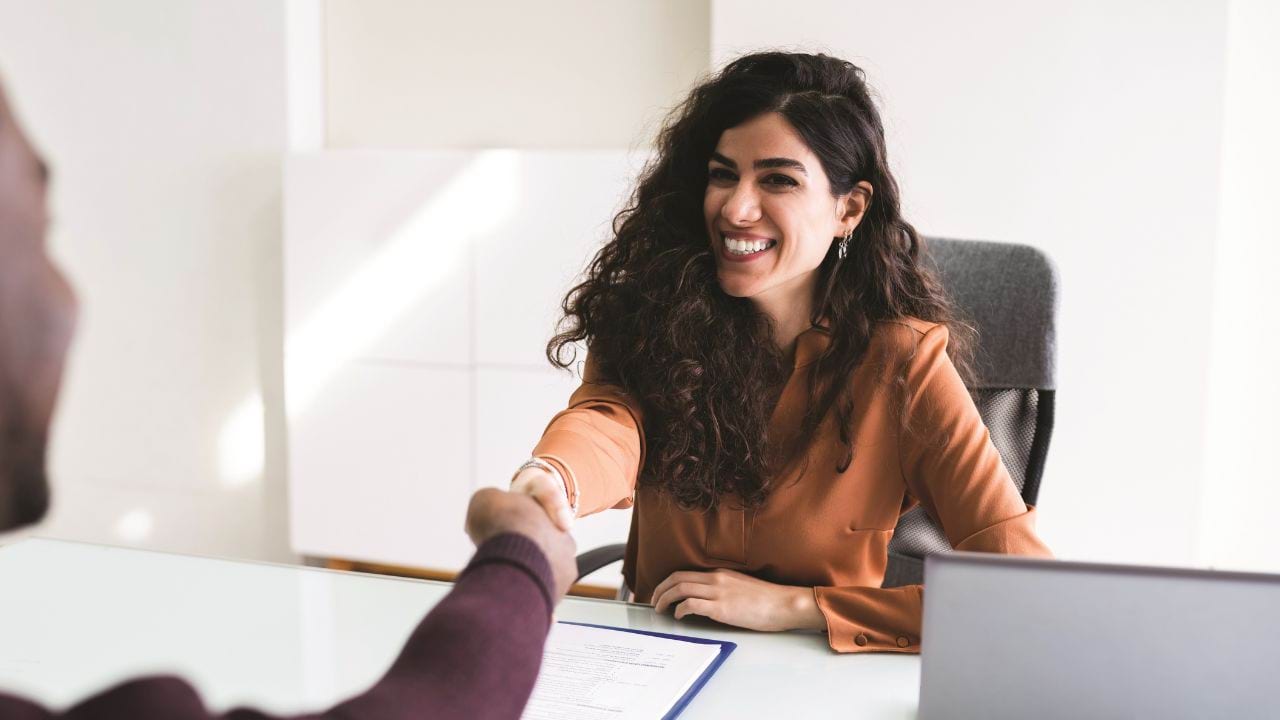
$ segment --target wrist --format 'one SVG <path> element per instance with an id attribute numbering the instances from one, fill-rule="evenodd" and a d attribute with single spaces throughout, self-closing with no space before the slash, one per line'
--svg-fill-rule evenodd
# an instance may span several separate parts
<path id="1" fill-rule="evenodd" d="M 541 475 L 530 476 L 529 482 L 534 482 L 544 477 L 565 496 L 572 517 L 576 517 L 578 513 L 579 493 L 576 478 L 570 469 L 565 475 L 557 464 L 548 461 L 554 459 L 567 469 L 561 460 L 552 456 L 534 456 L 518 467 L 512 478 L 513 486 L 523 474 L 531 470 L 541 471 Z"/>
<path id="2" fill-rule="evenodd" d="M 552 454 L 542 453 L 532 459 L 539 461 L 540 466 L 545 466 L 564 490 L 574 517 L 578 516 L 581 497 L 581 490 L 576 476 L 570 464 L 562 458 Z"/>
<path id="3" fill-rule="evenodd" d="M 826 620 L 817 603 L 813 587 L 795 586 L 790 589 L 788 601 L 789 629 L 806 629 L 819 630 L 826 629 Z"/>
<path id="4" fill-rule="evenodd" d="M 555 480 L 554 476 L 549 472 L 542 468 L 534 466 L 530 466 L 519 470 L 511 479 L 511 486 L 523 481 L 532 481 L 536 479 L 543 478 L 551 480 Z"/>

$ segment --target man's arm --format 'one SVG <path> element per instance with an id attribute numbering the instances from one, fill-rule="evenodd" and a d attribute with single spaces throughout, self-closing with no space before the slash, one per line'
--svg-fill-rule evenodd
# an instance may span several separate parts
<path id="1" fill-rule="evenodd" d="M 530 497 L 484 489 L 474 496 L 468 512 L 467 531 L 480 547 L 450 593 L 419 624 L 386 674 L 369 690 L 326 711 L 293 717 L 315 719 L 404 720 L 426 718 L 519 718 L 536 680 L 553 609 L 576 575 L 573 538 L 554 529 L 544 511 Z M 0 694 L 0 720 L 115 720 L 119 718 L 181 720 L 267 720 L 274 716 L 244 707 L 219 716 L 208 712 L 191 685 L 175 677 L 152 677 L 128 682 L 82 702 L 60 715 L 23 700 Z"/>
<path id="2" fill-rule="evenodd" d="M 536 501 L 522 495 L 487 489 L 475 493 L 468 509 L 466 531 L 479 549 L 451 592 L 419 625 L 386 675 L 371 689 L 323 714 L 319 717 L 400 718 L 420 717 L 519 718 L 535 684 L 553 609 L 576 577 L 575 545 L 571 536 L 556 529 Z"/>
<path id="3" fill-rule="evenodd" d="M 384 678 L 367 692 L 334 708 L 322 717 L 381 718 L 518 718 L 527 702 L 538 673 L 556 595 L 551 568 L 538 546 L 525 536 L 509 532 L 486 541 L 461 576 L 455 589 L 426 616 Z"/>

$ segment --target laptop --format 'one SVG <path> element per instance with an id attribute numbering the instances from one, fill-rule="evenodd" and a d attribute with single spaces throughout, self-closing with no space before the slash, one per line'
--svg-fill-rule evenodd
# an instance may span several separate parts
<path id="1" fill-rule="evenodd" d="M 926 558 L 919 720 L 1059 718 L 1280 718 L 1280 575 L 1083 563 L 972 553 L 935 554 Z"/>

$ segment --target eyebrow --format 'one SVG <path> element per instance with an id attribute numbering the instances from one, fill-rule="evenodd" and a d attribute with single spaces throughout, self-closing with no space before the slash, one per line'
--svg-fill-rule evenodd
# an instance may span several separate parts
<path id="1" fill-rule="evenodd" d="M 753 169 L 788 168 L 797 170 L 807 176 L 807 170 L 801 162 L 790 158 L 780 157 L 775 157 L 758 160 L 753 163 Z M 712 152 L 711 159 L 726 166 L 737 171 L 738 167 L 736 162 L 717 152 Z"/>

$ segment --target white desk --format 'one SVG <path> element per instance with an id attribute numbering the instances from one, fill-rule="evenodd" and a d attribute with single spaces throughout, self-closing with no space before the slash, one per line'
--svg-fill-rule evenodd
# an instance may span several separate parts
<path id="1" fill-rule="evenodd" d="M 219 710 L 246 703 L 279 713 L 319 709 L 365 688 L 382 674 L 422 615 L 451 589 L 448 583 L 396 579 L 316 569 L 200 558 L 76 543 L 36 539 L 0 547 L 0 688 L 61 708 L 116 681 L 142 673 L 179 673 L 198 687 L 208 705 Z M 561 619 L 730 639 L 739 647 L 687 709 L 682 718 L 777 717 L 913 718 L 918 699 L 919 656 L 833 654 L 822 636 L 795 633 L 768 634 L 676 621 L 645 606 L 570 598 L 561 604 L 556 616 Z"/>

